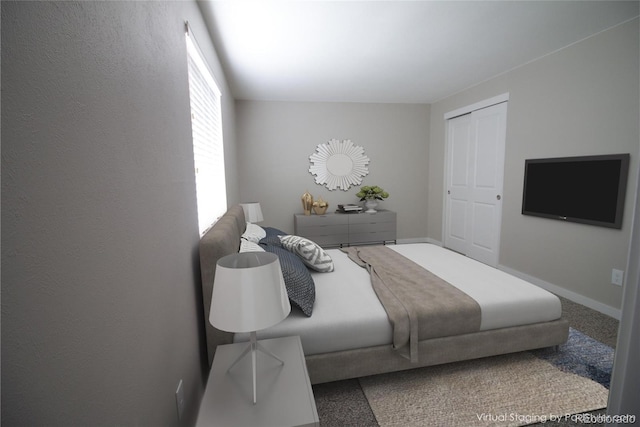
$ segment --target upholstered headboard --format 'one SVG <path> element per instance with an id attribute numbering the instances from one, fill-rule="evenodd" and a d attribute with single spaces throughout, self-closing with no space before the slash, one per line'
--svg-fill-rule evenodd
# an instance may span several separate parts
<path id="1" fill-rule="evenodd" d="M 239 204 L 230 208 L 201 239 L 199 247 L 201 276 L 202 280 L 203 300 L 207 346 L 209 364 L 211 365 L 217 345 L 232 343 L 233 334 L 216 329 L 209 323 L 209 315 L 216 265 L 219 258 L 238 251 L 240 246 L 240 239 L 246 228 L 246 223 L 243 209 Z"/>

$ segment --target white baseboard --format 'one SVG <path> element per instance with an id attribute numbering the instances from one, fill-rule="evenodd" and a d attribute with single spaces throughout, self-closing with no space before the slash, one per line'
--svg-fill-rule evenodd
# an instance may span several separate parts
<path id="1" fill-rule="evenodd" d="M 418 238 L 414 238 L 398 239 L 396 242 L 399 244 L 423 243 L 428 243 L 437 245 L 442 247 L 443 245 L 441 241 L 433 239 L 434 238 L 424 237 L 420 237 Z"/>
<path id="2" fill-rule="evenodd" d="M 498 265 L 498 269 L 530 282 L 540 287 L 560 296 L 614 318 L 620 321 L 621 315 L 621 310 L 607 305 L 600 302 L 553 284 L 502 265 Z"/>

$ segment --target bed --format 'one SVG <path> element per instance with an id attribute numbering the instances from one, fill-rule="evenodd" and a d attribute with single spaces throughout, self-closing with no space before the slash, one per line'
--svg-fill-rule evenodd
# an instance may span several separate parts
<path id="1" fill-rule="evenodd" d="M 388 245 L 386 254 L 405 258 L 429 271 L 471 298 L 479 307 L 475 330 L 438 334 L 438 328 L 425 328 L 436 332 L 412 336 L 412 343 L 403 354 L 396 344 L 396 325 L 390 322 L 390 317 L 373 287 L 370 272 L 353 261 L 353 254 L 339 249 L 325 250 L 333 262 L 333 272 L 310 271 L 315 287 L 313 311 L 306 314 L 296 307 L 282 323 L 257 333 L 259 339 L 296 335 L 301 337 L 310 378 L 314 384 L 421 367 L 558 345 L 567 341 L 569 325 L 561 316 L 561 302 L 556 296 L 532 284 L 433 244 L 415 243 L 409 244 Z M 216 330 L 208 321 L 216 262 L 220 257 L 239 251 L 247 226 L 242 208 L 234 205 L 200 240 L 200 255 L 207 347 L 210 364 L 218 345 L 247 340 L 249 336 Z M 457 318 L 469 319 L 474 316 L 449 313 L 439 325 L 447 325 Z M 492 286 L 478 286 L 478 277 Z"/>

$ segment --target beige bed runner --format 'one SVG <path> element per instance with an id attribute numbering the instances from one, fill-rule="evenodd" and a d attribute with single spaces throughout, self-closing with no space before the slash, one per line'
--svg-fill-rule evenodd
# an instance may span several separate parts
<path id="1" fill-rule="evenodd" d="M 476 301 L 463 292 L 404 256 L 385 246 L 342 247 L 349 258 L 369 271 L 373 288 L 386 311 L 393 328 L 393 346 L 413 362 L 418 362 L 418 341 L 439 337 L 459 335 L 478 331 L 481 323 L 481 309 Z"/>

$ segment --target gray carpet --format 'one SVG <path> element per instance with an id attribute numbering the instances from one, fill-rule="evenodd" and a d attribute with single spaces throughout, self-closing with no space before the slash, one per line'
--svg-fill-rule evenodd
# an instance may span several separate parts
<path id="1" fill-rule="evenodd" d="M 355 427 L 377 427 L 378 423 L 370 407 L 358 380 L 354 379 L 314 385 L 313 390 L 321 426 L 332 427 L 354 426 Z"/>
<path id="2" fill-rule="evenodd" d="M 560 297 L 563 308 L 563 317 L 569 321 L 571 327 L 615 349 L 616 345 L 619 324 L 618 320 L 574 302 L 564 298 Z"/>
<path id="3" fill-rule="evenodd" d="M 354 379 L 323 384 L 314 385 L 313 389 L 321 427 L 341 427 L 345 426 L 364 427 L 377 427 L 378 424 L 366 398 L 358 380 Z M 563 298 L 561 298 L 563 306 L 563 316 L 568 320 L 572 328 L 615 349 L 619 321 L 615 319 Z M 559 422 L 549 422 L 538 425 L 566 427 L 584 425 L 579 419 L 567 419 Z M 594 415 L 607 413 L 605 409 L 587 413 Z M 589 424 L 595 426 L 601 426 L 602 424 Z"/>

